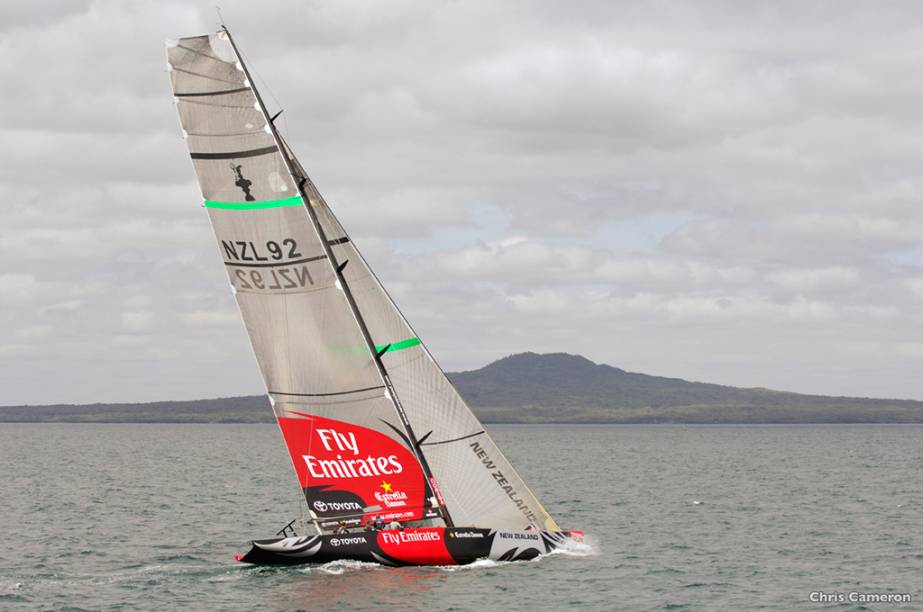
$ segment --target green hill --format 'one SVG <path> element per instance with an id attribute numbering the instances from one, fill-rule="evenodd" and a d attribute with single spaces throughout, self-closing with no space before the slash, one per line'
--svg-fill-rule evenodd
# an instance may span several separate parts
<path id="1" fill-rule="evenodd" d="M 923 423 L 923 402 L 918 401 L 802 395 L 759 388 L 739 388 L 629 372 L 575 355 L 522 353 L 501 359 L 477 370 L 448 374 L 451 380 L 483 421 L 490 423 Z M 216 399 L 128 404 L 103 404 L 0 407 L 0 422 L 39 422 L 244 423 L 273 422 L 272 414 L 265 395 Z"/>

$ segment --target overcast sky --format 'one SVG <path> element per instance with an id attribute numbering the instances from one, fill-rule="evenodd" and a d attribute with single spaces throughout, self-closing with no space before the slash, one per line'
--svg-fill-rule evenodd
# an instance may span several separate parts
<path id="1" fill-rule="evenodd" d="M 923 205 L 922 197 L 923 7 L 917 2 L 432 2 L 222 2 L 223 13 L 272 110 L 284 107 L 284 132 L 326 198 L 435 356 L 447 370 L 473 369 L 516 351 L 569 352 L 634 371 L 719 383 L 817 393 L 923 399 Z M 264 392 L 219 258 L 181 134 L 165 70 L 164 40 L 215 30 L 214 2 L 67 1 L 0 4 L 1 146 L 0 154 L 0 404 L 186 399 Z"/>

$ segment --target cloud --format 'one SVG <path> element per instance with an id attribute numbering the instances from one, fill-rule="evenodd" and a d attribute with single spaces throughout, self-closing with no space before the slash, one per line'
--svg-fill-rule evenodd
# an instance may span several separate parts
<path id="1" fill-rule="evenodd" d="M 768 275 L 767 279 L 785 289 L 802 292 L 816 290 L 846 288 L 852 288 L 859 284 L 861 280 L 859 273 L 852 269 L 840 267 L 776 271 Z"/>
<path id="2" fill-rule="evenodd" d="M 667 3 L 401 2 L 276 3 L 264 6 L 229 0 L 221 7 L 271 108 L 285 108 L 279 124 L 341 220 L 443 366 L 466 369 L 519 350 L 570 351 L 630 369 L 725 383 L 817 392 L 923 398 L 920 302 L 923 298 L 919 163 L 921 157 L 918 4 Z M 162 40 L 214 29 L 213 9 L 180 2 L 130 4 L 103 0 L 9 5 L 0 9 L 0 79 L 16 85 L 2 91 L 0 187 L 5 216 L 0 228 L 1 403 L 165 399 L 261 392 L 261 386 L 196 187 L 167 86 Z"/>

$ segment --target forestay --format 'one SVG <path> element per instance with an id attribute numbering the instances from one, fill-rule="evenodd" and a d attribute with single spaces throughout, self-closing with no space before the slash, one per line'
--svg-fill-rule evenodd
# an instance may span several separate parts
<path id="1" fill-rule="evenodd" d="M 432 519 L 442 505 L 457 525 L 519 529 L 533 522 L 553 531 L 559 529 L 471 412 L 380 284 L 291 151 L 274 130 L 225 30 L 217 34 L 186 38 L 168 44 L 168 63 L 177 108 L 209 217 L 269 395 L 310 508 L 323 528 L 331 528 L 341 517 L 351 522 L 378 514 L 403 520 Z M 321 231 L 327 239 L 337 270 L 319 239 Z M 397 408 L 401 405 L 411 428 L 403 427 Z M 359 323 L 366 325 L 370 339 L 365 338 Z M 315 211 L 316 227 L 307 206 Z"/>

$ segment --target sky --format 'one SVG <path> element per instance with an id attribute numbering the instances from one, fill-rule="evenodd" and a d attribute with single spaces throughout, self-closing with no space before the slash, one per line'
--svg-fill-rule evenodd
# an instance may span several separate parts
<path id="1" fill-rule="evenodd" d="M 449 371 L 473 369 L 516 352 L 569 352 L 631 371 L 739 386 L 759 386 L 796 392 L 923 399 L 923 135 L 921 131 L 923 6 L 915 2 L 493 2 L 376 1 L 250 2 L 222 0 L 222 12 L 271 110 L 284 109 L 279 125 L 322 193 L 438 361 Z M 0 132 L 0 197 L 0 404 L 75 403 L 205 398 L 264 392 L 208 222 L 176 116 L 166 71 L 164 40 L 216 30 L 214 2 L 139 2 L 66 0 L 0 4 Z"/>

